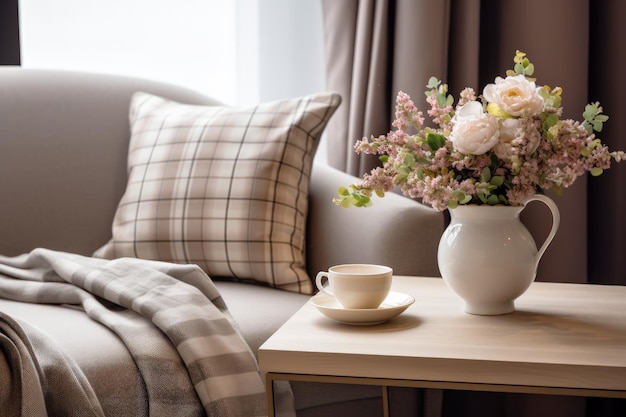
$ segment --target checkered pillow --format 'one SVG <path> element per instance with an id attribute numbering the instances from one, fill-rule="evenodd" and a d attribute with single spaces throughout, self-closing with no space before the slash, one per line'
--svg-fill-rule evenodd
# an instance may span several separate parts
<path id="1" fill-rule="evenodd" d="M 94 256 L 107 258 L 134 257 L 180 263 L 198 263 L 211 277 L 251 281 L 295 292 L 312 293 L 313 288 L 305 267 L 305 233 L 308 204 L 307 197 L 312 160 L 322 132 L 340 102 L 339 95 L 329 93 L 267 103 L 247 108 L 185 105 L 144 93 L 136 93 L 133 97 L 130 110 L 131 132 L 128 160 L 128 184 L 114 218 L 111 240 L 95 252 Z"/>

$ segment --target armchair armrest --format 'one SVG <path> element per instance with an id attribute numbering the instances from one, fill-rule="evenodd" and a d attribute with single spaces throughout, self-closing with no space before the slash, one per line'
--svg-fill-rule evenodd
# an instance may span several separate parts
<path id="1" fill-rule="evenodd" d="M 340 208 L 333 204 L 332 199 L 336 196 L 338 187 L 359 181 L 359 179 L 322 163 L 316 162 L 313 168 L 309 193 L 309 206 L 307 240 L 307 267 L 310 275 L 314 276 L 319 271 L 339 263 L 371 263 L 384 264 L 392 267 L 397 275 L 439 276 L 437 261 L 437 250 L 440 237 L 445 227 L 445 219 L 444 214 L 413 200 L 397 194 L 389 193 L 382 199 L 375 198 L 372 208 Z"/>

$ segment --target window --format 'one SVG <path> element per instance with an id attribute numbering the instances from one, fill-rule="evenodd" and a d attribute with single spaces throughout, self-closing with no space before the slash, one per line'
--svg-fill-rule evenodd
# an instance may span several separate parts
<path id="1" fill-rule="evenodd" d="M 22 67 L 49 68 L 111 73 L 149 78 L 186 86 L 208 94 L 228 104 L 248 104 L 280 98 L 297 96 L 325 89 L 322 19 L 319 0 L 135 0 L 19 0 Z"/>

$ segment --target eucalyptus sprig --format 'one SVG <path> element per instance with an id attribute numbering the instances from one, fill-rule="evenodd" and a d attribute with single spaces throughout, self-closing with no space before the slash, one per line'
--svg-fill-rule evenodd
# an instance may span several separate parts
<path id="1" fill-rule="evenodd" d="M 523 75 L 530 81 L 536 81 L 536 78 L 531 77 L 534 73 L 534 66 L 526 56 L 526 53 L 517 50 L 514 59 L 515 64 L 513 70 L 507 70 L 506 73 L 507 76 Z"/>
<path id="2" fill-rule="evenodd" d="M 588 134 L 592 134 L 593 131 L 602 132 L 603 127 L 603 123 L 609 119 L 608 115 L 603 114 L 603 109 L 599 102 L 596 102 L 587 104 L 583 113 L 584 122 L 582 123 L 587 130 Z"/>
<path id="3" fill-rule="evenodd" d="M 428 90 L 424 93 L 427 97 L 433 94 L 436 96 L 437 102 L 440 107 L 448 106 L 452 106 L 454 102 L 454 97 L 448 93 L 448 85 L 443 83 L 435 76 L 431 76 L 428 81 L 427 86 Z"/>
<path id="4" fill-rule="evenodd" d="M 369 207 L 372 205 L 371 196 L 371 191 L 369 190 L 358 189 L 355 185 L 350 185 L 350 189 L 344 186 L 340 186 L 338 190 L 338 197 L 334 198 L 333 201 L 336 205 L 346 208 L 353 206 L 356 207 Z M 375 193 L 380 197 L 384 197 L 384 193 L 378 192 Z"/>

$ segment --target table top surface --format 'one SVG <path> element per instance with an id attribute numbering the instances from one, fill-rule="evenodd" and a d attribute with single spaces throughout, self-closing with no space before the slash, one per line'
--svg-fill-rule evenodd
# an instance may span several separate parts
<path id="1" fill-rule="evenodd" d="M 309 301 L 259 349 L 259 361 L 262 371 L 280 373 L 433 381 L 465 383 L 619 391 L 626 391 L 626 287 L 583 284 L 571 284 L 535 282 L 528 291 L 517 300 L 515 313 L 498 316 L 478 316 L 465 313 L 460 299 L 438 278 L 395 276 L 391 290 L 412 295 L 416 301 L 404 313 L 386 323 L 369 326 L 353 326 L 335 322 L 324 316 Z"/>

